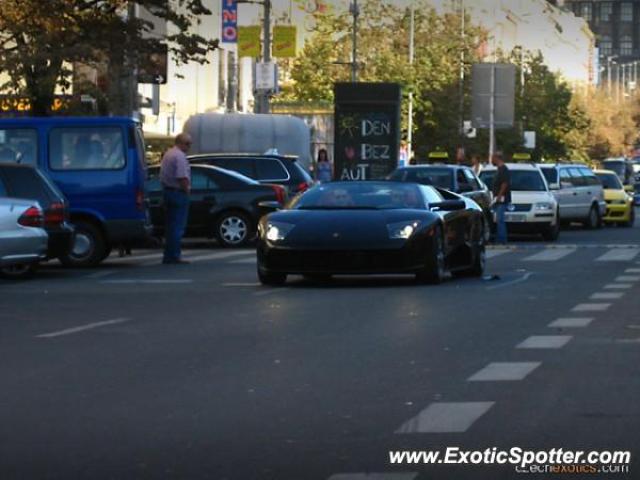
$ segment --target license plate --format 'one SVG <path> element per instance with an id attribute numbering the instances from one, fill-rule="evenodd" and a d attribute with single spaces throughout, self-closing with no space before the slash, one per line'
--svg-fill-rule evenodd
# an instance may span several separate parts
<path id="1" fill-rule="evenodd" d="M 522 214 L 506 214 L 505 217 L 505 221 L 508 222 L 514 222 L 512 223 L 519 222 L 525 222 L 526 220 L 526 215 Z"/>

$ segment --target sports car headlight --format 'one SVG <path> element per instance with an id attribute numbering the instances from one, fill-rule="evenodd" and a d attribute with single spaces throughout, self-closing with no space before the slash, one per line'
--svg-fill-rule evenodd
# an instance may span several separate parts
<path id="1" fill-rule="evenodd" d="M 388 231 L 390 239 L 406 239 L 410 238 L 417 228 L 420 222 L 416 221 L 405 221 L 389 224 L 387 226 Z"/>
<path id="2" fill-rule="evenodd" d="M 552 208 L 553 208 L 551 203 L 543 202 L 541 203 L 536 203 L 535 206 L 535 210 L 552 210 Z"/>
<path id="3" fill-rule="evenodd" d="M 266 231 L 265 235 L 266 239 L 273 242 L 280 241 L 284 240 L 286 237 L 295 226 L 296 225 L 292 224 L 281 222 L 268 222 L 266 227 Z"/>

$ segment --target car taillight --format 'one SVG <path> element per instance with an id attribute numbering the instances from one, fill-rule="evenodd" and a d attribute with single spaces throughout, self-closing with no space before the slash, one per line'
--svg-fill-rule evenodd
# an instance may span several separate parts
<path id="1" fill-rule="evenodd" d="M 42 210 L 36 207 L 30 207 L 19 217 L 18 222 L 19 225 L 27 227 L 43 227 L 44 223 L 43 215 Z"/>
<path id="2" fill-rule="evenodd" d="M 64 204 L 60 202 L 56 202 L 51 204 L 49 208 L 45 211 L 44 216 L 44 222 L 45 226 L 57 226 L 65 222 L 65 211 Z"/>
<path id="3" fill-rule="evenodd" d="M 138 210 L 143 211 L 144 211 L 145 202 L 144 193 L 141 189 L 136 192 L 136 206 Z"/>
<path id="4" fill-rule="evenodd" d="M 302 182 L 298 184 L 296 189 L 298 193 L 299 192 L 303 192 L 307 190 L 310 186 L 311 185 L 307 182 Z"/>
<path id="5" fill-rule="evenodd" d="M 284 187 L 277 185 L 272 185 L 272 187 L 276 196 L 277 201 L 281 204 L 284 204 L 285 200 L 285 191 Z"/>

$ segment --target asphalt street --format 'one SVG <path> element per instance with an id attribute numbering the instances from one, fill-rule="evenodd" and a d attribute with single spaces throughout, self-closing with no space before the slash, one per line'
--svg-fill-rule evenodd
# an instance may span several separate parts
<path id="1" fill-rule="evenodd" d="M 0 479 L 68 479 L 389 480 L 555 478 L 563 475 L 517 473 L 513 465 L 391 464 L 390 450 L 443 451 L 449 446 L 472 450 L 523 448 L 533 450 L 630 450 L 629 473 L 567 474 L 565 478 L 640 478 L 640 377 L 638 373 L 640 343 L 640 229 L 610 228 L 593 231 L 571 228 L 555 244 L 520 237 L 505 248 L 490 248 L 485 279 L 451 279 L 438 286 L 421 286 L 408 277 L 338 277 L 328 284 L 315 284 L 293 276 L 282 289 L 258 285 L 252 249 L 224 250 L 196 241 L 185 246 L 192 265 L 162 266 L 158 251 L 136 251 L 132 257 L 112 258 L 94 270 L 69 270 L 49 264 L 31 281 L 0 281 Z"/>

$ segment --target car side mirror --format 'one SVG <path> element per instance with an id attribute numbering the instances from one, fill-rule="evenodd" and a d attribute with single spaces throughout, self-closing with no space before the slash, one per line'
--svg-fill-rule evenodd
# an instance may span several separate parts
<path id="1" fill-rule="evenodd" d="M 443 211 L 453 211 L 462 210 L 466 208 L 466 203 L 462 200 L 447 200 L 430 204 L 430 209 L 432 212 Z"/>

